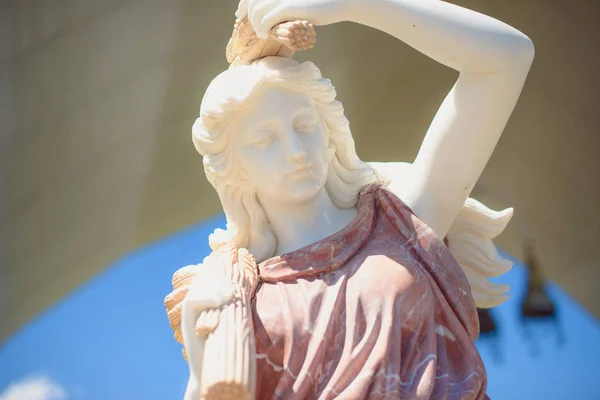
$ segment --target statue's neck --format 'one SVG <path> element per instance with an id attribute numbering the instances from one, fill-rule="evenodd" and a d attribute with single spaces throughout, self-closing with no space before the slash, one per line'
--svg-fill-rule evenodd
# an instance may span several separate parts
<path id="1" fill-rule="evenodd" d="M 272 202 L 261 198 L 261 203 L 277 239 L 277 255 L 288 253 L 321 240 L 341 230 L 357 216 L 357 208 L 343 209 L 336 207 L 325 190 L 321 190 L 318 196 L 309 201 L 298 204 L 291 202 L 286 203 Z"/>

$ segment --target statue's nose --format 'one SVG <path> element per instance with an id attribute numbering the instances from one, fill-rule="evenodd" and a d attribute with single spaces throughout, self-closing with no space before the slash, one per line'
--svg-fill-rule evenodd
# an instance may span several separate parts
<path id="1" fill-rule="evenodd" d="M 290 133 L 287 137 L 287 147 L 288 160 L 299 163 L 305 161 L 307 155 L 305 150 L 304 145 L 292 129 Z"/>

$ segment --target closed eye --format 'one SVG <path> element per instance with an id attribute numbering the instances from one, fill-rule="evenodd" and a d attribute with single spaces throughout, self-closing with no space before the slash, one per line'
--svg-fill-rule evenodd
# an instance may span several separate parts
<path id="1" fill-rule="evenodd" d="M 294 130 L 297 132 L 312 132 L 315 125 L 315 124 L 314 120 L 306 120 L 304 121 L 300 121 L 295 124 L 294 125 Z"/>
<path id="2" fill-rule="evenodd" d="M 272 143 L 274 139 L 274 135 L 271 133 L 267 134 L 265 134 L 260 136 L 249 142 L 250 147 L 251 146 L 258 147 L 266 147 Z"/>

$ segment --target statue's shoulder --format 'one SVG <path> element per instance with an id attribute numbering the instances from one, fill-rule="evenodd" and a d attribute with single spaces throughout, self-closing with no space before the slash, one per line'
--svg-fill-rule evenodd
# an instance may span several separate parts
<path id="1" fill-rule="evenodd" d="M 377 175 L 378 180 L 386 189 L 397 197 L 401 198 L 402 188 L 411 183 L 412 171 L 412 164 L 407 162 L 369 162 L 368 164 L 373 168 Z"/>

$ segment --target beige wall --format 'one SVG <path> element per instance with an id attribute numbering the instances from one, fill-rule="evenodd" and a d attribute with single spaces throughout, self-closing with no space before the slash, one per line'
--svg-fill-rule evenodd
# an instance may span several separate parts
<path id="1" fill-rule="evenodd" d="M 0 340 L 31 318 L 128 251 L 219 212 L 218 200 L 204 177 L 200 159 L 191 145 L 190 130 L 204 90 L 212 77 L 225 68 L 224 45 L 230 34 L 236 0 L 66 0 L 59 2 L 22 0 L 0 2 L 0 313 Z M 541 261 L 547 273 L 599 316 L 600 302 L 594 286 L 600 276 L 596 249 L 600 243 L 600 162 L 598 158 L 600 70 L 598 19 L 594 2 L 545 0 L 509 1 L 462 0 L 458 3 L 502 19 L 527 33 L 536 43 L 537 57 L 520 102 L 476 191 L 477 196 L 495 207 L 516 206 L 516 218 L 498 244 L 518 257 L 524 231 L 536 238 Z M 299 58 L 313 60 L 336 85 L 353 127 L 359 153 L 365 160 L 411 160 L 436 109 L 456 75 L 390 37 L 360 26 L 346 24 L 318 29 L 319 46 Z M 176 265 L 148 266 L 175 269 Z"/>

